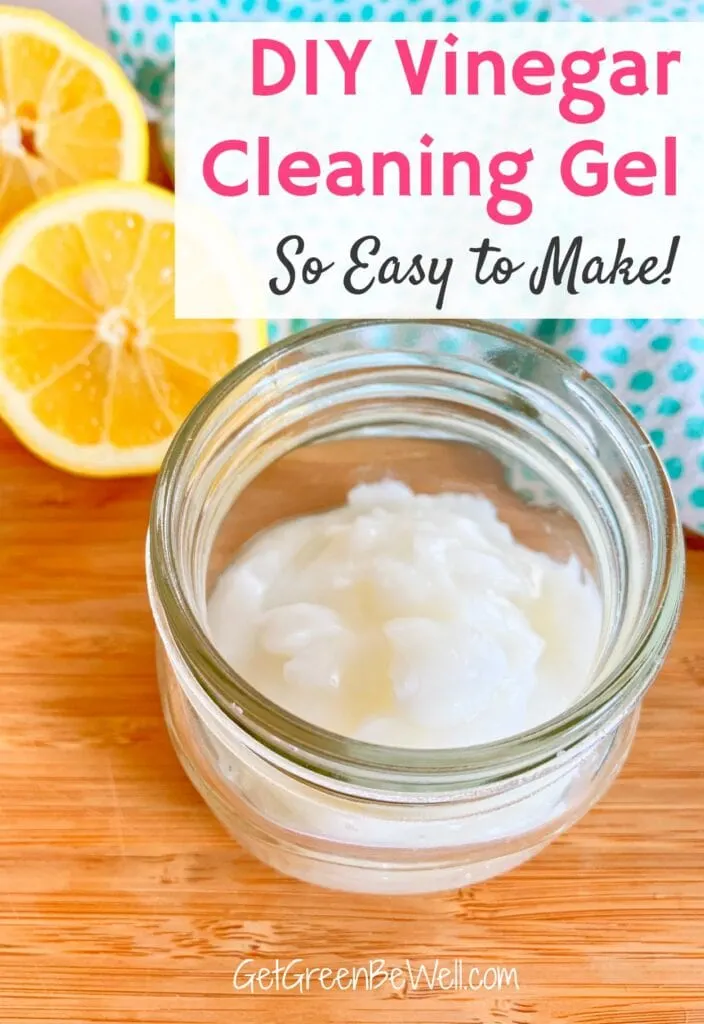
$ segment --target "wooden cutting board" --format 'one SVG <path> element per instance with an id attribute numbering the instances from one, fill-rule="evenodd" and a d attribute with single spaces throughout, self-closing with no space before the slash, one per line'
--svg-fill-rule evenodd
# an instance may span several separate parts
<path id="1" fill-rule="evenodd" d="M 162 719 L 154 671 L 153 629 L 144 586 L 144 540 L 153 481 L 89 481 L 73 478 L 39 463 L 0 427 L 0 1023 L 13 1024 L 308 1024 L 589 1024 L 704 1024 L 704 544 L 691 541 L 684 617 L 667 666 L 648 696 L 634 750 L 620 778 L 603 802 L 578 826 L 517 872 L 474 889 L 432 896 L 388 900 L 331 893 L 279 877 L 247 856 L 222 830 L 186 780 L 169 745 Z M 233 973 L 249 957 L 256 969 L 301 958 L 300 968 L 367 968 L 371 961 L 431 971 L 461 959 L 465 978 L 495 967 L 516 970 L 504 992 L 488 992 L 427 990 L 364 989 L 363 976 L 355 991 L 325 991 L 313 981 L 306 992 L 234 992 Z M 168 186 L 168 175 L 155 160 L 151 179 Z"/>
<path id="2" fill-rule="evenodd" d="M 152 481 L 86 481 L 49 469 L 0 429 L 0 1020 L 5 1024 L 240 1024 L 326 1024 L 550 1024 L 693 1024 L 704 1019 L 704 552 L 690 549 L 685 615 L 666 668 L 648 695 L 636 744 L 625 771 L 603 802 L 577 827 L 520 870 L 472 890 L 403 899 L 348 897 L 286 880 L 250 859 L 228 838 L 187 782 L 168 743 L 159 706 L 153 663 L 153 631 L 144 587 L 143 550 Z M 234 992 L 232 973 L 249 956 L 261 967 L 300 956 L 303 967 L 361 967 L 376 959 L 416 967 L 462 957 L 465 966 L 516 968 L 520 988 L 502 992 L 324 991 L 314 983 L 309 992 Z"/>

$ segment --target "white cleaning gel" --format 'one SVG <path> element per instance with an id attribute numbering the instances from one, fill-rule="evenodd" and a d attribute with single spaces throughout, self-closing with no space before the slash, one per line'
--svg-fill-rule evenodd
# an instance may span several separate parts
<path id="1" fill-rule="evenodd" d="M 397 481 L 354 487 L 343 508 L 278 524 L 257 536 L 218 580 L 209 602 L 208 615 L 212 640 L 234 669 L 265 696 L 306 721 L 343 735 L 385 746 L 427 748 L 460 747 L 500 740 L 535 726 L 563 712 L 585 692 L 596 659 L 603 606 L 596 585 L 574 556 L 563 564 L 517 543 L 489 500 L 470 494 L 418 495 Z"/>

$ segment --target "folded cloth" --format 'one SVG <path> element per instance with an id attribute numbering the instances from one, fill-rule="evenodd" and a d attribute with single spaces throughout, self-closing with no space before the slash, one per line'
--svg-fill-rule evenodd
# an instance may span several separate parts
<path id="1" fill-rule="evenodd" d="M 544 321 L 538 323 L 531 333 L 575 359 L 610 388 L 627 406 L 648 433 L 663 461 L 670 478 L 684 524 L 693 530 L 704 533 L 704 320 L 596 319 Z"/>
<path id="2" fill-rule="evenodd" d="M 180 21 L 370 21 L 374 20 L 495 21 L 593 21 L 600 10 L 602 20 L 671 21 L 703 20 L 704 0 L 533 0 L 296 0 L 104 0 L 110 41 L 121 64 L 146 99 L 159 104 L 173 59 L 173 27 Z M 685 525 L 704 534 L 704 320 L 577 320 L 523 321 L 514 325 L 573 357 L 610 387 L 640 421 L 660 453 L 674 489 Z M 270 323 L 270 340 L 307 325 L 307 321 Z"/>

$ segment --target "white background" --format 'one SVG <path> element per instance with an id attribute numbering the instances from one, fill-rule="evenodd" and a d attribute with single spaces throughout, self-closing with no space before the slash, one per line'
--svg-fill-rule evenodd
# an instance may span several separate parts
<path id="1" fill-rule="evenodd" d="M 106 30 L 101 0 L 26 0 L 17 6 L 42 9 L 66 22 L 91 41 L 99 45 L 106 46 Z"/>

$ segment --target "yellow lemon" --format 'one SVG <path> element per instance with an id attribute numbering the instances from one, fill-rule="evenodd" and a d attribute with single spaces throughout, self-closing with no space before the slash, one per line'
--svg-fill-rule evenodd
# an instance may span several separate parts
<path id="1" fill-rule="evenodd" d="M 149 151 L 147 122 L 139 97 L 117 64 L 109 56 L 57 20 L 41 12 L 0 5 L 0 227 L 32 202 L 61 188 L 92 180 L 111 177 L 135 182 L 146 177 Z"/>
<path id="2" fill-rule="evenodd" d="M 83 475 L 135 475 L 156 471 L 178 425 L 211 385 L 239 362 L 267 343 L 263 321 L 176 320 L 174 313 L 174 195 L 155 186 L 108 181 L 67 189 L 38 203 L 13 220 L 0 237 L 0 413 L 19 438 L 36 454 L 53 464 Z"/>

